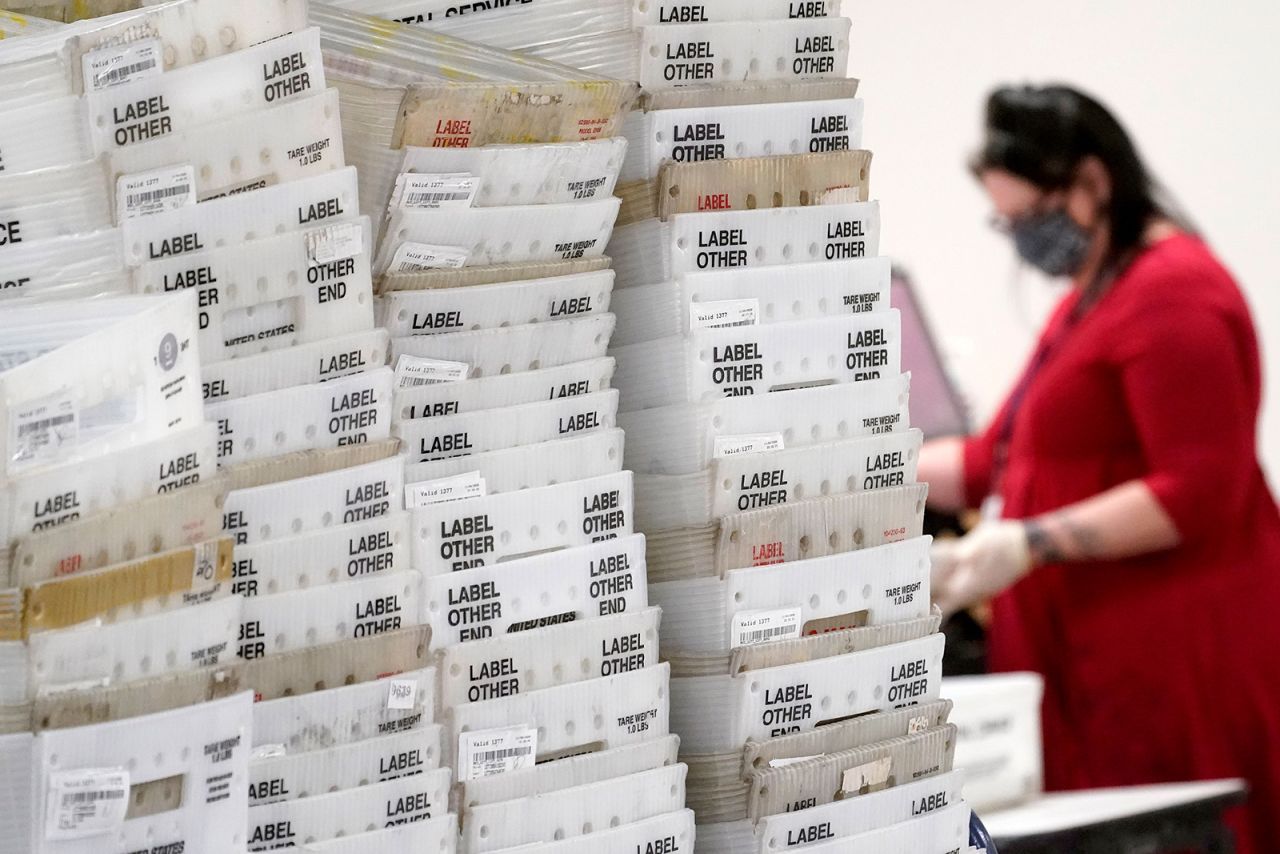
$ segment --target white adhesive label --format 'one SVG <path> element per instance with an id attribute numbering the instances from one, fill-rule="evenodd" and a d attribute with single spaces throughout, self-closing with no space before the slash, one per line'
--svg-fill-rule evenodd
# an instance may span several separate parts
<path id="1" fill-rule="evenodd" d="M 456 207 L 468 208 L 472 206 L 478 189 L 479 179 L 468 173 L 428 174 L 408 173 L 402 176 L 403 186 L 400 198 L 400 208 L 405 209 L 426 209 Z"/>
<path id="2" fill-rule="evenodd" d="M 177 209 L 196 204 L 195 181 L 195 171 L 193 165 L 186 164 L 175 167 L 167 167 L 146 172 L 120 176 L 117 180 L 117 213 L 118 221 Z"/>
<path id="3" fill-rule="evenodd" d="M 120 46 L 105 47 L 86 53 L 83 57 L 84 90 L 88 92 L 101 90 L 112 86 L 160 74 L 163 70 L 161 42 L 159 38 L 146 38 Z"/>
<path id="4" fill-rule="evenodd" d="M 824 754 L 813 754 L 797 757 L 780 757 L 771 759 L 768 763 L 768 767 L 775 768 L 782 768 L 812 759 L 819 758 Z"/>
<path id="5" fill-rule="evenodd" d="M 307 257 L 313 266 L 328 264 L 357 256 L 364 252 L 363 239 L 363 226 L 358 221 L 331 225 L 311 231 L 306 234 Z"/>
<path id="6" fill-rule="evenodd" d="M 406 485 L 405 490 L 406 509 L 413 509 L 441 503 L 485 497 L 487 493 L 486 482 L 479 471 L 473 471 L 456 476 Z"/>
<path id="7" fill-rule="evenodd" d="M 10 428 L 9 445 L 11 457 L 8 461 L 8 470 L 12 473 L 37 462 L 50 462 L 58 459 L 72 450 L 78 442 L 79 430 L 79 415 L 75 400 L 68 389 L 13 407 L 10 412 L 9 422 Z"/>
<path id="8" fill-rule="evenodd" d="M 802 618 L 802 609 L 797 607 L 772 610 L 739 612 L 732 615 L 731 634 L 735 648 L 782 640 L 799 638 L 801 634 Z"/>
<path id="9" fill-rule="evenodd" d="M 418 684 L 416 680 L 404 680 L 392 679 L 389 684 L 387 708 L 393 710 L 410 710 L 414 708 L 417 696 Z"/>
<path id="10" fill-rule="evenodd" d="M 856 793 L 866 789 L 873 789 L 884 786 L 888 782 L 892 768 L 892 757 L 888 756 L 845 770 L 842 776 L 841 791 L 848 793 Z"/>
<path id="11" fill-rule="evenodd" d="M 758 325 L 760 316 L 760 300 L 753 298 L 697 303 L 690 304 L 690 330 L 723 328 Z"/>
<path id="12" fill-rule="evenodd" d="M 714 436 L 713 453 L 714 458 L 732 457 L 748 454 L 785 450 L 784 438 L 781 433 L 727 436 Z"/>
<path id="13" fill-rule="evenodd" d="M 463 733 L 459 735 L 459 759 L 457 767 L 463 781 L 481 778 L 533 767 L 537 751 L 537 728 L 521 726 L 517 727 Z"/>
<path id="14" fill-rule="evenodd" d="M 441 268 L 459 268 L 464 267 L 470 252 L 465 247 L 436 245 L 408 242 L 399 246 L 393 257 L 388 273 L 418 272 L 423 270 Z"/>
<path id="15" fill-rule="evenodd" d="M 256 746 L 252 749 L 250 757 L 251 762 L 255 762 L 268 759 L 284 757 L 289 754 L 284 744 L 274 743 Z"/>
<path id="16" fill-rule="evenodd" d="M 440 360 L 401 354 L 395 364 L 395 389 L 405 389 L 423 386 L 462 381 L 466 379 L 470 371 L 470 366 L 462 362 Z"/>
<path id="17" fill-rule="evenodd" d="M 129 802 L 130 774 L 125 768 L 86 769 L 51 773 L 45 836 L 50 840 L 70 840 L 109 833 L 117 829 L 123 823 Z"/>

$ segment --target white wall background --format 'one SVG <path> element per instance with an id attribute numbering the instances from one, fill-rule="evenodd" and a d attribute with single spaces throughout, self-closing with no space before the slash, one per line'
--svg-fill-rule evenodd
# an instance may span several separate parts
<path id="1" fill-rule="evenodd" d="M 1272 0 L 981 0 L 971 3 L 889 0 L 844 0 L 843 12 L 853 20 L 850 68 L 867 103 L 864 144 L 874 152 L 871 194 L 882 202 L 882 252 L 901 262 L 914 276 L 927 312 L 979 424 L 985 424 L 1013 380 L 1057 291 L 1030 271 L 1020 273 L 1010 244 L 986 225 L 989 207 L 964 166 L 978 139 L 987 91 L 1002 82 L 1067 82 L 1090 90 L 1120 115 L 1154 171 L 1183 206 L 1245 289 L 1261 333 L 1268 384 L 1261 438 L 1263 458 L 1273 483 L 1280 483 L 1280 207 L 1280 57 L 1274 38 L 1280 30 L 1280 4 Z"/>

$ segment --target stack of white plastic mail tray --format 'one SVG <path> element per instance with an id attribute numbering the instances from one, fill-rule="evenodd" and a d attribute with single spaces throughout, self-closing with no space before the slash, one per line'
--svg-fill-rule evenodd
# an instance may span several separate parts
<path id="1" fill-rule="evenodd" d="M 635 84 L 351 12 L 315 3 L 313 18 L 323 28 L 325 61 L 329 78 L 342 93 L 347 158 L 361 169 L 363 207 L 381 220 L 384 212 L 391 218 L 378 255 L 375 272 L 600 257 L 617 211 L 612 191 L 624 154 L 619 144 L 607 139 L 617 135 L 623 110 L 634 100 Z M 481 154 L 478 159 L 437 160 L 432 149 L 554 142 L 583 144 L 542 154 Z M 424 209 L 424 193 L 453 202 L 451 211 Z M 452 179 L 436 186 L 421 175 L 453 175 Z M 435 245 L 422 238 L 426 232 L 435 234 Z M 458 183 L 467 174 L 476 180 Z"/>
<path id="2" fill-rule="evenodd" d="M 603 253 L 621 202 L 612 195 L 627 144 L 614 136 L 636 87 L 490 49 L 458 83 L 447 82 L 466 45 L 422 31 L 336 11 L 325 11 L 326 70 L 343 85 L 347 149 L 386 163 L 390 181 L 375 197 L 387 214 L 374 271 L 379 278 L 378 321 L 389 331 L 394 369 L 393 434 L 401 441 L 413 567 L 424 576 L 423 614 L 439 654 L 439 709 L 445 732 L 441 757 L 457 774 L 463 850 L 485 852 L 527 845 L 556 845 L 579 836 L 618 851 L 670 836 L 691 847 L 693 815 L 684 810 L 684 772 L 668 727 L 668 670 L 657 661 L 659 612 L 648 605 L 644 539 L 633 531 L 632 477 L 622 469 L 623 448 L 610 358 L 612 272 Z M 399 122 L 404 132 L 378 137 L 378 121 Z M 382 34 L 375 52 L 359 49 L 370 32 Z M 367 113 L 348 112 L 347 89 Z M 510 106 L 513 91 L 527 106 Z"/>
<path id="3" fill-rule="evenodd" d="M 915 482 L 921 434 L 909 424 L 909 377 L 901 372 L 900 318 L 889 305 L 890 262 L 879 255 L 879 206 L 869 195 L 870 152 L 860 149 L 863 111 L 854 80 L 845 80 L 848 24 L 827 3 L 663 2 L 648 4 L 640 61 L 641 105 L 625 123 L 629 146 L 617 192 L 624 201 L 609 249 L 615 265 L 614 385 L 621 391 L 619 424 L 627 434 L 625 464 L 635 472 L 636 524 L 650 543 L 651 601 L 663 608 L 662 650 L 671 671 L 671 718 L 688 771 L 687 802 L 696 814 L 698 851 L 746 852 L 809 845 L 845 851 L 947 852 L 967 848 L 969 813 L 952 760 L 955 733 L 939 695 L 944 641 L 929 596 L 929 538 L 922 536 L 925 485 Z"/>
<path id="4" fill-rule="evenodd" d="M 149 794 L 128 788 L 67 798 L 59 829 L 52 818 L 59 792 L 50 763 L 38 764 L 36 850 L 130 851 L 157 844 L 209 851 L 262 850 L 290 842 L 320 841 L 404 822 L 452 845 L 456 823 L 446 815 L 451 772 L 440 767 L 435 680 L 421 608 L 421 575 L 410 567 L 408 516 L 402 511 L 403 463 L 390 436 L 391 388 L 386 332 L 374 329 L 370 224 L 360 218 L 355 170 L 345 167 L 337 91 L 326 89 L 318 29 L 307 27 L 306 4 L 183 1 L 23 38 L 0 48 L 6 110 L 25 111 L 0 143 L 7 244 L 20 301 L 63 299 L 5 312 L 5 322 L 34 331 L 6 337 L 6 364 L 24 360 L 22 346 L 61 347 L 2 376 L 18 377 L 59 360 L 5 401 L 14 432 L 15 465 L 59 464 L 14 482 L 4 518 L 23 538 L 6 551 L 15 588 L 11 635 L 32 637 L 5 659 L 25 668 L 23 708 L 30 727 L 99 726 L 251 689 L 260 701 L 235 745 L 241 766 L 180 798 L 191 825 L 178 836 L 162 804 L 138 806 Z M 123 790 L 130 808 L 85 818 L 78 802 L 116 799 Z M 167 315 L 108 324 L 140 304 Z M 101 436 L 134 436 L 140 447 L 90 444 Z M 152 296 L 81 301 L 121 288 Z M 112 455 L 78 461 L 79 445 L 110 450 Z M 180 407 L 194 398 L 204 411 L 185 416 Z M 79 337 L 100 327 L 109 344 Z M 215 819 L 231 836 L 204 833 Z M 148 435 L 134 423 L 165 425 Z M 134 826 L 134 814 L 161 816 Z M 48 846 L 79 838 L 78 848 Z"/>
<path id="5" fill-rule="evenodd" d="M 4 589 L 0 599 L 0 753 L 5 797 L 0 802 L 1 851 L 129 851 L 161 839 L 177 844 L 243 845 L 246 811 L 245 792 L 229 785 L 247 773 L 250 698 L 248 694 L 159 719 L 112 720 L 167 708 L 155 683 L 231 664 L 240 604 L 231 593 L 231 542 L 220 534 L 219 504 L 226 487 L 216 475 L 214 427 L 203 420 L 193 296 L 169 299 L 149 297 L 7 306 L 0 316 L 3 368 L 0 372 L 0 439 L 4 469 L 0 476 L 0 554 Z M 133 713 L 102 701 L 112 692 L 128 691 Z"/>
<path id="6" fill-rule="evenodd" d="M 197 298 L 125 297 L 131 287 L 116 219 L 118 194 L 90 116 L 110 114 L 108 85 L 159 70 L 162 59 L 180 76 L 200 67 L 191 54 L 178 49 L 201 27 L 228 28 L 233 21 L 206 8 L 202 17 L 168 9 L 43 30 L 0 42 L 0 297 L 6 300 L 0 361 L 5 443 L 0 554 L 7 597 L 7 638 L 31 638 L 30 646 L 10 646 L 15 678 L 6 682 L 6 726 L 30 726 L 30 701 L 47 693 L 109 681 L 117 683 L 228 658 L 238 602 L 212 600 L 229 591 L 230 543 L 220 540 L 220 504 L 227 485 L 216 476 L 215 429 L 202 412 Z M 269 37 L 281 23 L 268 13 L 259 25 L 235 30 L 212 53 L 223 54 L 241 38 Z M 190 648 L 152 656 L 143 638 L 174 639 L 189 619 L 200 628 L 180 640 Z M 145 46 L 120 41 L 137 32 L 148 33 Z"/>

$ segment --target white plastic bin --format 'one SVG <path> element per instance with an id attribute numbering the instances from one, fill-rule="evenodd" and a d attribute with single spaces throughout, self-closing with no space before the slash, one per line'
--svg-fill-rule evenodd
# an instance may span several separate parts
<path id="1" fill-rule="evenodd" d="M 1043 763 L 1040 707 L 1043 694 L 1043 679 L 1032 672 L 948 678 L 943 680 L 941 695 L 953 700 L 954 707 L 949 720 L 959 728 L 954 763 L 966 773 L 965 798 L 979 812 L 1018 804 L 1037 796 L 1043 791 Z"/>

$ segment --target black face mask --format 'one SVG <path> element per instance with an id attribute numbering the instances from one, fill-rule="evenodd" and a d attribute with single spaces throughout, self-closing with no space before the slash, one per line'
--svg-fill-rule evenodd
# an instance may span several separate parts
<path id="1" fill-rule="evenodd" d="M 1018 221 L 1012 228 L 1012 235 L 1018 254 L 1027 262 L 1050 276 L 1069 276 L 1078 272 L 1082 265 L 1091 242 L 1089 235 L 1062 208 L 1045 213 L 1029 216 Z"/>

